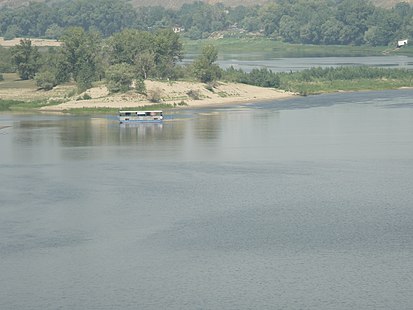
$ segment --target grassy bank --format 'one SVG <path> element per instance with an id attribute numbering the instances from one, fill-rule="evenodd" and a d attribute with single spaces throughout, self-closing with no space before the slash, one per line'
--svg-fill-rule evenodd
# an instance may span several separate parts
<path id="1" fill-rule="evenodd" d="M 303 95 L 307 95 L 330 92 L 345 91 L 372 90 L 376 90 L 395 89 L 403 87 L 413 87 L 413 71 L 405 69 L 390 69 L 362 66 L 353 66 L 351 67 L 328 67 L 326 68 L 316 67 L 295 72 L 287 72 L 275 73 L 265 68 L 255 69 L 248 73 L 238 69 L 230 68 L 224 71 L 223 77 L 228 80 L 234 82 L 250 84 L 263 87 L 271 87 L 296 93 Z"/>
<path id="2" fill-rule="evenodd" d="M 373 80 L 369 79 L 357 79 L 349 81 L 338 80 L 332 81 L 316 81 L 304 83 L 291 83 L 288 87 L 291 91 L 295 92 L 301 95 L 312 95 L 324 93 L 329 93 L 343 91 L 358 91 L 387 90 L 396 89 L 404 87 L 413 87 L 413 83 L 404 81 L 395 80 L 391 80 L 393 81 L 377 79 Z"/>
<path id="3" fill-rule="evenodd" d="M 36 89 L 35 85 L 28 81 L 21 81 L 10 76 L 4 81 L 0 83 L 0 111 L 15 111 L 36 110 L 45 106 L 52 106 L 48 111 L 60 111 L 89 114 L 99 113 L 108 114 L 117 114 L 118 109 L 145 109 L 149 110 L 158 109 L 171 109 L 178 105 L 187 105 L 186 101 L 195 100 L 197 105 L 213 101 L 226 102 L 239 100 L 239 96 L 246 98 L 259 98 L 254 93 L 261 95 L 266 91 L 263 87 L 277 89 L 304 95 L 309 95 L 329 92 L 348 91 L 396 89 L 403 87 L 413 87 L 413 71 L 405 69 L 392 69 L 363 66 L 355 66 L 351 67 L 325 68 L 318 67 L 295 72 L 289 72 L 275 73 L 264 68 L 254 69 L 249 73 L 231 68 L 223 71 L 222 79 L 228 82 L 232 82 L 253 85 L 261 88 L 250 89 L 237 86 L 225 90 L 225 83 L 218 83 L 212 91 L 201 83 L 186 82 L 164 83 L 157 81 L 146 81 L 148 89 L 157 90 L 160 94 L 160 103 L 152 104 L 148 99 L 133 92 L 113 94 L 108 94 L 104 85 L 99 85 L 82 94 L 77 94 L 73 85 L 69 85 L 46 92 Z M 195 92 L 201 94 L 198 99 L 191 98 L 189 94 Z M 79 100 L 87 95 L 88 100 Z M 174 99 L 183 97 L 180 102 Z M 61 103 L 59 107 L 52 107 Z"/>
<path id="4" fill-rule="evenodd" d="M 403 87 L 413 87 L 413 71 L 404 69 L 393 69 L 373 68 L 365 66 L 359 66 L 357 67 L 321 68 L 314 68 L 292 73 L 282 73 L 276 74 L 280 80 L 279 87 L 282 89 L 292 91 L 302 95 L 306 95 L 330 92 L 345 91 L 374 90 L 396 89 Z"/>
<path id="5" fill-rule="evenodd" d="M 413 46 L 409 46 L 398 49 L 391 47 L 351 46 L 325 45 L 291 44 L 260 37 L 250 38 L 233 39 L 229 38 L 219 39 L 209 39 L 193 41 L 189 40 L 184 40 L 184 45 L 185 53 L 190 54 L 199 54 L 202 46 L 208 44 L 212 44 L 217 47 L 220 55 L 231 54 L 256 54 L 256 53 L 269 55 L 272 57 L 336 57 L 376 56 L 389 55 L 404 55 L 413 56 Z"/>
<path id="6" fill-rule="evenodd" d="M 47 105 L 49 105 L 44 102 L 38 101 L 29 101 L 9 100 L 4 100 L 0 99 L 0 111 L 20 111 L 37 109 L 43 106 Z"/>

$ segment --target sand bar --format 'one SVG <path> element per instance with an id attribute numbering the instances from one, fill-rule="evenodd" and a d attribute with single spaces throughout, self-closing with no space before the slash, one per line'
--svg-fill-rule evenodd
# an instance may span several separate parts
<path id="1" fill-rule="evenodd" d="M 213 88 L 201 83 L 177 81 L 171 82 L 145 81 L 146 88 L 148 94 L 157 93 L 161 98 L 160 103 L 176 105 L 177 108 L 181 107 L 185 108 L 192 107 L 225 106 L 226 105 L 283 99 L 295 96 L 295 94 L 270 88 L 265 88 L 237 83 L 228 83 L 220 82 L 215 84 Z M 85 92 L 91 99 L 85 100 L 79 100 L 83 95 L 78 95 L 76 99 L 72 99 L 60 104 L 42 107 L 41 110 L 46 111 L 62 111 L 70 109 L 83 108 L 114 108 L 119 109 L 143 106 L 153 104 L 148 98 L 133 91 L 121 94 L 109 94 L 105 86 L 99 86 L 91 89 Z"/>

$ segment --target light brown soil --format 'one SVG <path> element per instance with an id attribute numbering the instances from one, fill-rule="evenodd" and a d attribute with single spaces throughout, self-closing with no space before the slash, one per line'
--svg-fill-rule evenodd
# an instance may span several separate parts
<path id="1" fill-rule="evenodd" d="M 44 46 L 60 46 L 61 44 L 62 43 L 56 40 L 43 39 L 29 38 L 25 38 L 26 39 L 30 39 L 32 43 L 33 46 L 43 47 Z M 7 47 L 11 47 L 20 44 L 20 40 L 24 38 L 16 38 L 15 38 L 11 40 L 6 40 L 5 41 L 3 37 L 0 37 L 0 46 Z"/>
<path id="2" fill-rule="evenodd" d="M 154 92 L 160 94 L 161 99 L 159 103 L 171 104 L 178 106 L 200 107 L 225 105 L 243 103 L 250 103 L 285 98 L 293 96 L 294 94 L 273 89 L 235 83 L 216 83 L 212 89 L 212 91 L 207 89 L 205 84 L 179 81 L 173 82 L 145 81 L 147 91 L 148 95 Z M 77 100 L 83 97 L 83 94 L 78 95 L 71 99 L 58 105 L 46 106 L 40 109 L 45 111 L 50 110 L 57 111 L 66 110 L 74 108 L 126 108 L 143 106 L 153 104 L 146 96 L 137 93 L 133 91 L 121 94 L 109 94 L 105 86 L 99 86 L 86 91 L 86 94 L 92 98 L 88 100 Z"/>

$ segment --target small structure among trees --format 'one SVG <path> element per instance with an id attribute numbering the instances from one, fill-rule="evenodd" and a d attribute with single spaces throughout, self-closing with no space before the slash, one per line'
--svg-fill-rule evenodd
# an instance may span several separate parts
<path id="1" fill-rule="evenodd" d="M 408 44 L 408 40 L 406 38 L 405 40 L 401 40 L 397 41 L 397 48 L 400 48 L 407 45 Z"/>

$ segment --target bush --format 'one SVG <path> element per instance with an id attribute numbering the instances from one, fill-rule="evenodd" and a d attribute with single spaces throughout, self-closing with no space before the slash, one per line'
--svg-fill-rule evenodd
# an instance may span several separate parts
<path id="1" fill-rule="evenodd" d="M 55 77 L 53 73 L 49 71 L 45 71 L 38 73 L 35 77 L 36 85 L 40 88 L 47 91 L 53 89 L 53 87 L 57 85 L 57 83 Z"/>
<path id="2" fill-rule="evenodd" d="M 145 83 L 143 79 L 139 79 L 135 81 L 135 89 L 137 93 L 144 95 L 146 95 L 146 88 Z"/>
<path id="3" fill-rule="evenodd" d="M 125 92 L 129 90 L 133 80 L 134 74 L 131 66 L 123 63 L 121 64 L 117 64 L 110 66 L 106 73 L 107 87 L 110 93 Z"/>
<path id="4" fill-rule="evenodd" d="M 147 99 L 152 102 L 155 103 L 159 103 L 161 100 L 162 95 L 162 91 L 158 88 L 154 88 L 154 89 L 149 90 L 147 95 Z"/>
<path id="5" fill-rule="evenodd" d="M 85 100 L 89 100 L 93 98 L 89 95 L 90 94 L 84 93 L 83 96 L 78 97 L 76 100 L 78 101 Z"/>
<path id="6" fill-rule="evenodd" d="M 84 93 L 83 98 L 83 100 L 89 100 L 93 98 L 88 94 L 88 93 Z"/>
<path id="7" fill-rule="evenodd" d="M 188 91 L 187 94 L 188 96 L 194 100 L 199 100 L 200 98 L 200 92 L 196 90 L 192 90 L 192 89 Z"/>
<path id="8" fill-rule="evenodd" d="M 231 65 L 231 67 L 227 69 L 224 73 L 224 78 L 229 81 L 241 83 L 263 87 L 270 87 L 277 88 L 281 85 L 279 74 L 275 73 L 270 70 L 266 68 L 257 69 L 253 69 L 249 74 L 240 69 L 238 70 L 234 69 Z"/>

